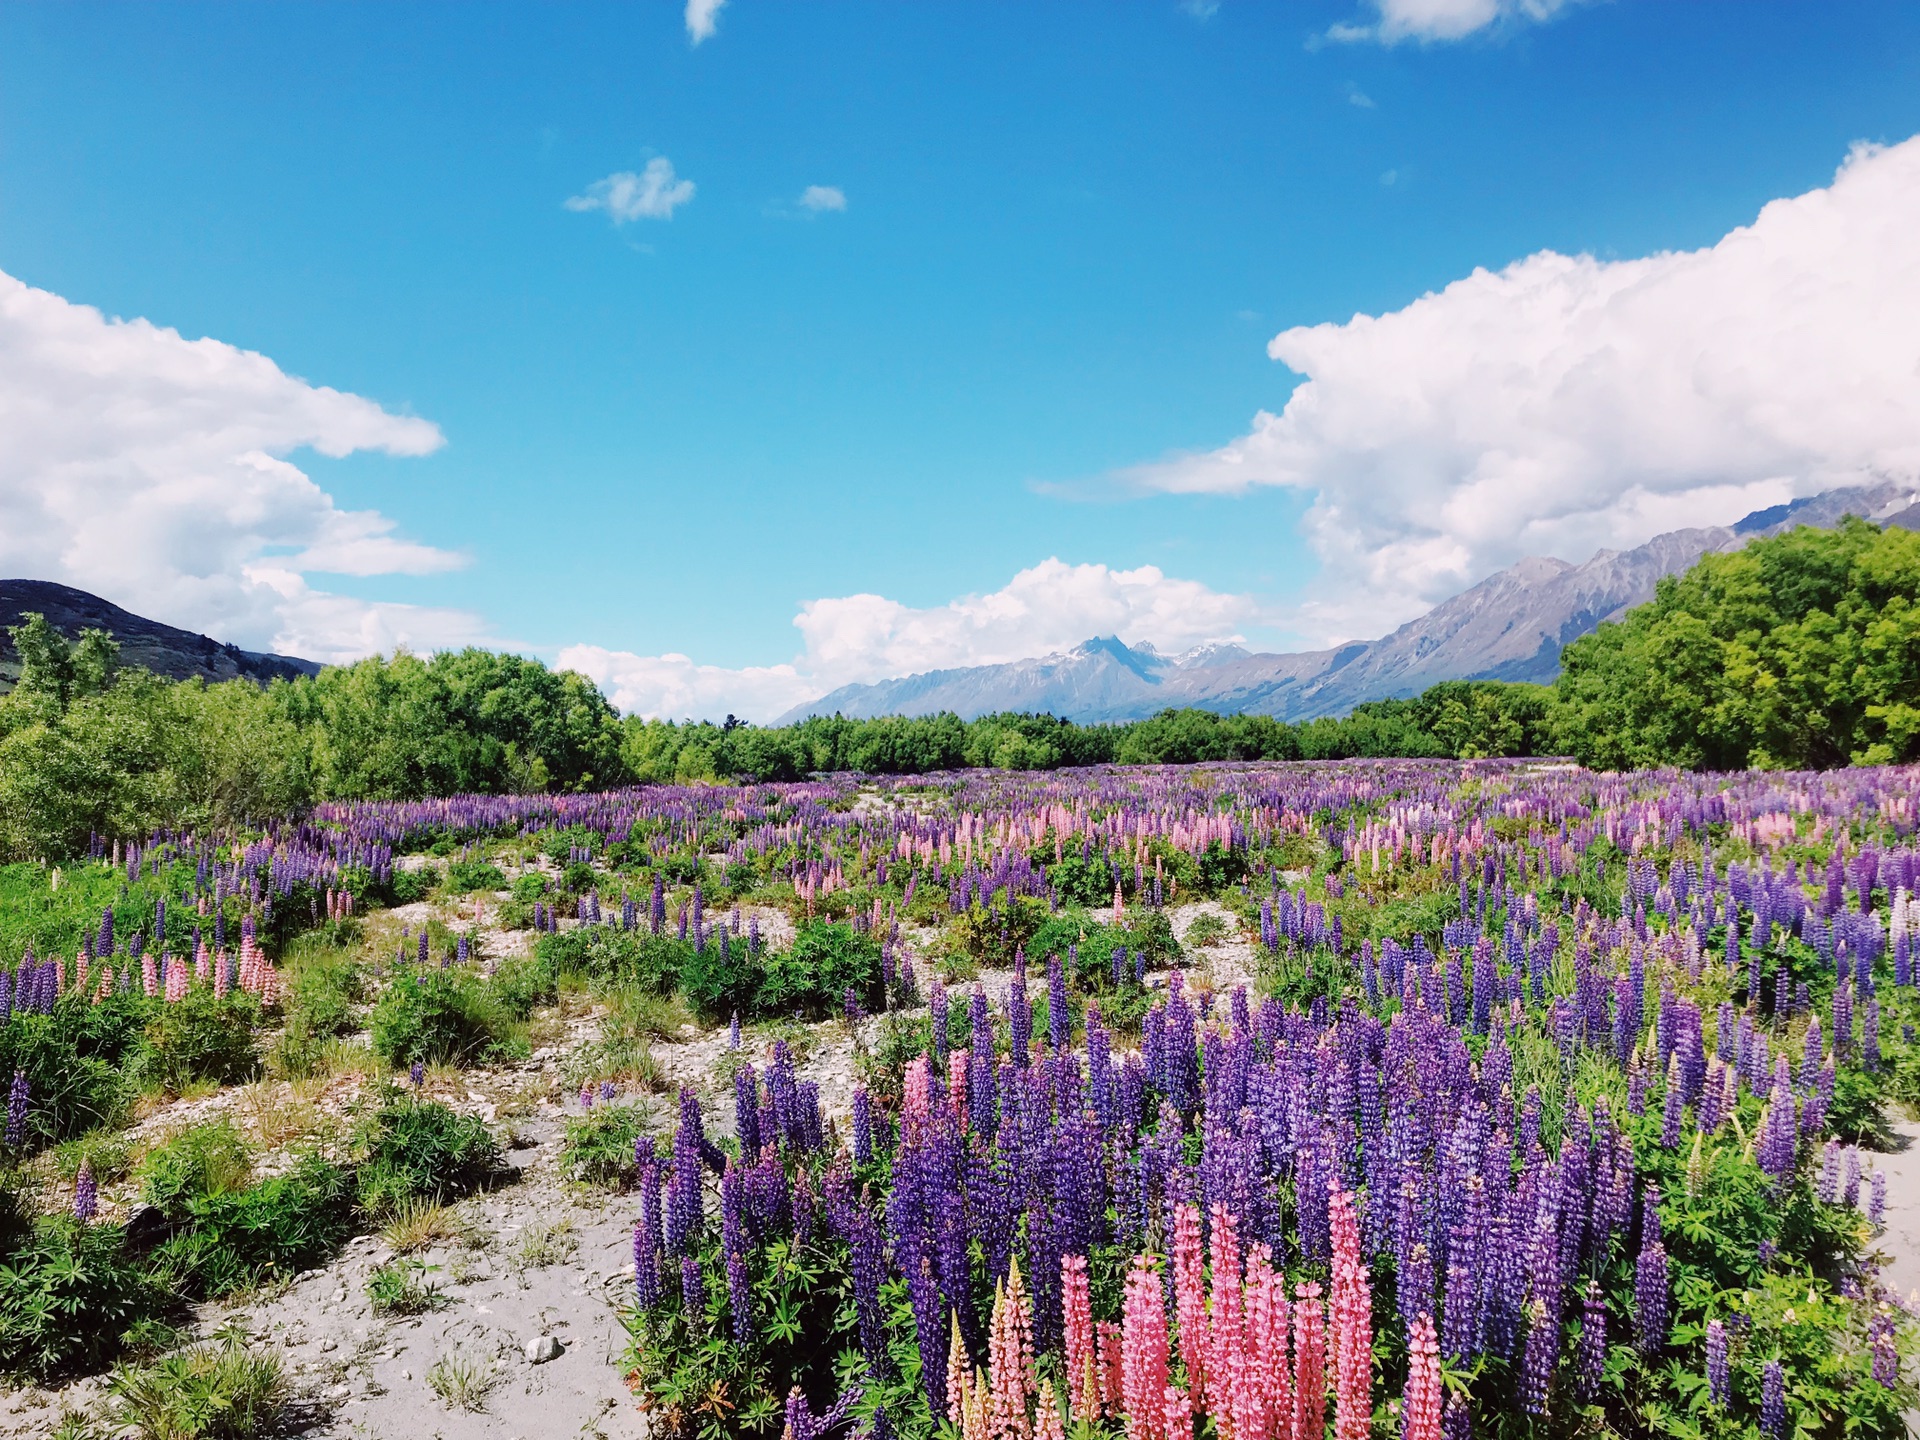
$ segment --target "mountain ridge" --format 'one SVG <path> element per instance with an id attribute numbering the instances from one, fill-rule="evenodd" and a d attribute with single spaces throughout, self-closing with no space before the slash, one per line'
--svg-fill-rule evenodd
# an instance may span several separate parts
<path id="1" fill-rule="evenodd" d="M 1753 539 L 1801 525 L 1833 526 L 1847 514 L 1920 530 L 1920 486 L 1882 482 L 1836 489 L 1751 513 L 1728 526 L 1696 527 L 1663 533 L 1628 551 L 1601 550 L 1581 564 L 1544 556 L 1525 557 L 1378 639 L 1305 652 L 1257 653 L 1232 644 L 1203 646 L 1179 656 L 1162 656 L 1149 645 L 1128 647 L 1115 636 L 1095 637 L 1069 651 L 987 666 L 960 667 L 847 686 L 787 711 L 774 724 L 835 713 L 856 719 L 953 711 L 966 720 L 997 711 L 1045 711 L 1081 722 L 1137 720 L 1171 706 L 1272 715 L 1290 722 L 1343 714 L 1364 701 L 1412 695 L 1444 679 L 1480 679 L 1545 682 L 1557 674 L 1564 645 L 1651 597 L 1659 578 L 1686 570 L 1704 554 L 1736 549 Z"/>
<path id="2" fill-rule="evenodd" d="M 40 613 L 65 637 L 74 641 L 85 628 L 108 630 L 120 646 L 120 664 L 144 668 L 171 681 L 199 677 L 213 683 L 242 677 L 263 685 L 274 679 L 318 674 L 320 663 L 267 652 L 253 652 L 134 614 L 91 593 L 55 582 L 26 579 L 0 579 L 0 693 L 10 689 L 17 679 L 19 663 L 6 630 L 20 624 L 25 613 Z"/>

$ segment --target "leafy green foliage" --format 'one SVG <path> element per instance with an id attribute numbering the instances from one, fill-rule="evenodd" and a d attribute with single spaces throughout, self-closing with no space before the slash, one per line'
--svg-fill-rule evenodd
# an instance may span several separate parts
<path id="1" fill-rule="evenodd" d="M 216 999 L 209 989 L 195 986 L 177 1003 L 156 1005 L 143 1033 L 143 1043 L 132 1070 L 135 1083 L 177 1095 L 195 1080 L 234 1083 L 251 1078 L 259 1067 L 251 1029 L 260 1009 L 255 998 L 238 990 Z"/>
<path id="2" fill-rule="evenodd" d="M 417 1315 L 446 1304 L 446 1297 L 429 1277 L 434 1268 L 412 1258 L 399 1258 L 381 1265 L 369 1274 L 366 1287 L 371 1306 L 375 1313 L 405 1316 Z"/>
<path id="3" fill-rule="evenodd" d="M 155 1006 L 143 997 L 117 995 L 96 1006 L 74 997 L 61 998 L 51 1015 L 17 1014 L 0 1027 L 0 1072 L 24 1071 L 32 1093 L 27 1118 L 27 1150 L 119 1122 L 131 1094 L 125 1067 L 138 1055 L 144 1018 Z"/>
<path id="4" fill-rule="evenodd" d="M 458 1198 L 493 1182 L 503 1171 L 501 1147 L 479 1117 L 459 1115 L 444 1104 L 393 1093 L 358 1126 L 356 1141 L 364 1156 L 358 1179 L 361 1205 L 374 1215 L 390 1214 L 404 1201 L 425 1198 L 441 1201 Z"/>
<path id="5" fill-rule="evenodd" d="M 37 1221 L 0 1259 L 0 1373 L 11 1372 L 48 1380 L 97 1368 L 120 1352 L 123 1335 L 136 1323 L 164 1305 L 165 1299 L 140 1267 L 126 1255 L 118 1226 L 83 1226 L 63 1217 Z"/>
<path id="6" fill-rule="evenodd" d="M 791 949 L 766 955 L 754 1001 L 755 1014 L 785 1015 L 798 1014 L 817 1019 L 841 1012 L 847 990 L 852 990 L 862 1006 L 870 1011 L 884 1007 L 879 943 L 847 922 L 814 921 L 800 926 Z"/>
<path id="7" fill-rule="evenodd" d="M 512 1056 L 523 1042 L 518 1029 L 519 1019 L 499 993 L 481 979 L 462 970 L 409 968 L 391 981 L 374 1006 L 370 1030 L 375 1053 L 397 1067 L 419 1063 L 469 1065 L 483 1058 Z"/>
<path id="8" fill-rule="evenodd" d="M 252 1177 L 252 1157 L 241 1135 L 228 1120 L 216 1120 L 189 1127 L 146 1155 L 139 1170 L 143 1198 L 172 1220 L 185 1219 L 195 1201 L 230 1193 L 245 1187 Z"/>
<path id="9" fill-rule="evenodd" d="M 119 1366 L 107 1383 L 116 1425 L 130 1428 L 142 1440 L 248 1440 L 278 1432 L 290 1391 L 278 1359 L 240 1334 L 229 1332 L 208 1344 L 195 1346 L 145 1366 Z"/>
<path id="10" fill-rule="evenodd" d="M 186 1202 L 184 1224 L 154 1255 L 155 1268 L 187 1296 L 215 1298 L 256 1286 L 272 1278 L 284 1278 L 328 1261 L 352 1231 L 353 1178 L 350 1172 L 313 1155 L 299 1160 L 292 1169 L 248 1187 L 192 1197 Z"/>
<path id="11" fill-rule="evenodd" d="M 478 859 L 457 860 L 449 865 L 446 884 L 449 890 L 456 893 L 467 893 L 475 891 L 493 891 L 507 888 L 507 878 L 498 866 L 488 861 Z"/>
<path id="12" fill-rule="evenodd" d="M 1586 765 L 1611 769 L 1664 764 L 1713 769 L 1774 766 L 1811 768 L 1912 759 L 1920 749 L 1920 534 L 1851 520 L 1834 530 L 1796 529 L 1732 553 L 1707 555 L 1685 575 L 1661 581 L 1654 600 L 1567 647 L 1555 700 L 1555 725 L 1565 747 Z"/>
<path id="13" fill-rule="evenodd" d="M 563 1173 L 574 1180 L 608 1190 L 623 1190 L 636 1178 L 635 1145 L 643 1129 L 641 1112 L 633 1106 L 605 1104 L 567 1121 L 560 1160 Z"/>

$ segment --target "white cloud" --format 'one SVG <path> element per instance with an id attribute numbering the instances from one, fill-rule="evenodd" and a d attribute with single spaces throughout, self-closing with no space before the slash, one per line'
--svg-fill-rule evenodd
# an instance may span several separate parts
<path id="1" fill-rule="evenodd" d="M 1544 23 L 1582 0 L 1366 0 L 1376 16 L 1371 22 L 1335 24 L 1327 33 L 1329 39 L 1343 43 L 1377 42 L 1390 45 L 1409 40 L 1425 43 L 1460 40 L 1497 24 Z"/>
<path id="2" fill-rule="evenodd" d="M 1349 82 L 1346 91 L 1348 101 L 1353 107 L 1372 110 L 1377 108 L 1376 102 L 1353 82 Z"/>
<path id="3" fill-rule="evenodd" d="M 653 157 L 642 172 L 616 172 L 590 185 L 585 193 L 570 198 L 564 202 L 567 209 L 578 212 L 604 210 L 617 226 L 640 218 L 669 219 L 676 208 L 692 200 L 696 187 L 693 181 L 677 177 L 671 161 L 664 157 Z"/>
<path id="4" fill-rule="evenodd" d="M 1219 0 L 1180 0 L 1179 8 L 1185 13 L 1196 20 L 1203 21 L 1211 19 L 1218 11 L 1220 7 Z"/>
<path id="5" fill-rule="evenodd" d="M 847 203 L 845 193 L 837 186 L 808 185 L 797 200 L 801 207 L 813 213 L 831 211 L 840 212 L 845 210 Z"/>
<path id="6" fill-rule="evenodd" d="M 728 0 L 687 0 L 684 12 L 684 21 L 691 43 L 696 46 L 716 34 L 717 19 Z"/>
<path id="7" fill-rule="evenodd" d="M 1260 412 L 1251 433 L 1215 451 L 1140 467 L 1118 478 L 1139 489 L 1232 494 L 1268 484 L 1315 493 L 1305 524 L 1326 568 L 1299 620 L 1324 640 L 1376 634 L 1524 555 L 1548 553 L 1579 561 L 1601 547 L 1631 546 L 1674 526 L 1728 522 L 1750 509 L 1872 473 L 1920 476 L 1920 139 L 1891 148 L 1856 146 L 1830 187 L 1768 204 L 1755 221 L 1705 249 L 1613 262 L 1543 251 L 1500 270 L 1476 272 L 1393 313 L 1283 331 L 1268 352 L 1305 377 L 1279 414 Z"/>
<path id="8" fill-rule="evenodd" d="M 422 647 L 479 630 L 473 617 L 370 604 L 308 589 L 302 573 L 426 574 L 459 566 L 463 557 L 395 535 L 395 523 L 375 510 L 345 510 L 285 456 L 304 447 L 334 458 L 365 449 L 415 457 L 439 449 L 444 437 L 430 421 L 391 413 L 372 401 L 288 376 L 267 357 L 211 339 L 192 340 L 142 319 L 119 320 L 0 274 L 0 575 L 50 579 L 92 591 L 142 614 L 250 646 L 267 646 L 322 658 L 353 651 L 373 615 L 390 629 L 410 614 L 408 637 Z"/>
<path id="9" fill-rule="evenodd" d="M 682 655 L 645 656 L 578 645 L 562 651 L 558 663 L 594 678 L 622 709 L 649 716 L 715 718 L 729 712 L 761 721 L 843 684 L 947 668 L 998 663 L 1064 650 L 1097 635 L 1115 635 L 1130 644 L 1149 642 L 1165 650 L 1181 650 L 1210 641 L 1238 639 L 1241 628 L 1259 617 L 1250 597 L 1215 592 L 1199 582 L 1168 577 L 1154 565 L 1120 571 L 1101 564 L 1070 565 L 1052 557 L 1015 575 L 1006 587 L 988 594 L 964 596 L 941 606 L 914 608 L 872 593 L 806 601 L 793 621 L 803 636 L 803 654 L 792 664 L 741 669 L 697 665 Z"/>

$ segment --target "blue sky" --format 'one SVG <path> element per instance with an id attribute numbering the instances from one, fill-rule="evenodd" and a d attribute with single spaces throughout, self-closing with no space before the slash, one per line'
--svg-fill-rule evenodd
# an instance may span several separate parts
<path id="1" fill-rule="evenodd" d="M 697 44 L 682 4 L 63 6 L 0 8 L 0 271 L 40 293 L 269 357 L 297 410 L 308 382 L 438 427 L 342 440 L 327 426 L 264 424 L 256 449 L 310 476 L 341 526 L 399 542 L 392 555 L 328 563 L 310 523 L 225 518 L 235 537 L 169 569 L 138 531 L 68 517 L 59 547 L 0 543 L 0 568 L 51 572 L 178 623 L 340 655 L 403 638 L 423 646 L 474 636 L 575 657 L 637 709 L 743 708 L 874 671 L 1048 649 L 1082 619 L 1171 644 L 1228 633 L 1266 647 L 1375 632 L 1516 556 L 1444 512 L 1490 442 L 1483 431 L 1394 461 L 1438 508 L 1409 535 L 1380 531 L 1319 483 L 1373 442 L 1315 435 L 1305 460 L 1223 483 L 1205 462 L 1281 411 L 1299 377 L 1267 349 L 1281 331 L 1403 313 L 1423 294 L 1546 249 L 1605 263 L 1713 246 L 1772 201 L 1826 188 L 1856 141 L 1896 145 L 1920 130 L 1920 9 L 1896 4 L 1805 5 L 1475 0 L 1005 6 L 726 3 Z M 1515 514 L 1526 548 L 1584 553 L 1853 468 L 1900 463 L 1898 434 L 1875 450 L 1820 439 L 1716 467 L 1690 455 L 1685 484 L 1661 480 L 1686 442 L 1629 461 L 1580 507 Z M 586 206 L 603 180 L 653 164 L 690 198 L 628 219 Z M 27 530 L 70 474 L 56 452 L 0 472 L 0 503 Z M 1382 601 L 1354 556 L 1423 545 L 1419 583 Z M 952 610 L 1054 557 L 1061 570 L 1028 581 L 1007 624 Z M 713 671 L 676 689 L 638 662 L 673 652 Z M 1351 399 L 1359 415 L 1412 403 L 1403 385 Z M 99 406 L 80 384 L 15 406 Z M 887 602 L 827 608 L 796 632 L 803 604 L 861 595 Z M 789 676 L 728 681 L 722 671 L 798 664 Z M 835 187 L 845 208 L 805 209 L 807 187 Z M 266 598 L 258 574 L 304 554 Z"/>

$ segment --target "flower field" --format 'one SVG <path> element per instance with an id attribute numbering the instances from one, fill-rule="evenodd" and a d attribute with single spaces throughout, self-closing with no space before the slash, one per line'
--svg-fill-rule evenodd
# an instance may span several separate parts
<path id="1" fill-rule="evenodd" d="M 573 1174 L 613 1190 L 634 1224 L 623 1367 L 657 1434 L 1294 1439 L 1584 1433 L 1838 1437 L 1903 1434 L 1916 1321 L 1878 1279 L 1885 1106 L 1920 1098 L 1917 771 L 1596 774 L 1532 761 L 1113 767 L 335 805 L 239 839 L 160 836 L 67 867 L 0 871 L 0 1067 L 12 1078 L 5 1141 L 40 1238 L 0 1263 L 0 1326 L 15 1325 L 32 1253 L 121 1244 L 139 1173 L 116 1200 L 83 1152 L 73 1184 L 51 1178 L 50 1157 L 121 1126 L 137 1096 L 322 1072 L 358 1043 L 387 1128 L 309 1156 L 331 1246 L 390 1211 L 399 1192 L 466 1194 L 488 1168 L 444 1190 L 397 1146 L 420 1129 L 428 1072 L 505 1065 L 568 992 L 625 1015 L 643 993 L 718 1040 L 713 1063 L 666 1078 L 606 1035 L 569 1051 L 564 1091 Z M 130 1317 L 202 1292 L 149 1264 L 128 1280 Z M 396 937 L 382 913 L 433 895 L 433 918 Z M 835 1036 L 850 1055 L 843 1077 L 805 1058 Z M 112 1344 L 38 1369 L 69 1372 L 112 1359 Z M 166 1244 L 192 1248 L 193 1217 Z"/>

